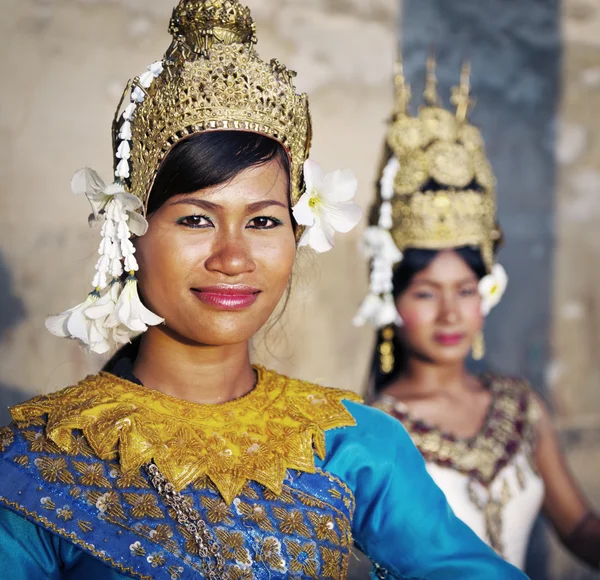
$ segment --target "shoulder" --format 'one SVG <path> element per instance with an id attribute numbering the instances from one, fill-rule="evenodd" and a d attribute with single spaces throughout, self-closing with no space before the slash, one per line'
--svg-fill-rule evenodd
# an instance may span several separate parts
<path id="1" fill-rule="evenodd" d="M 515 410 L 524 416 L 528 423 L 537 424 L 547 413 L 545 405 L 540 396 L 534 389 L 528 380 L 519 376 L 514 376 L 491 374 L 486 378 L 497 398 L 500 398 L 506 404 L 511 404 Z"/>
<path id="2" fill-rule="evenodd" d="M 349 446 L 357 450 L 359 449 L 370 455 L 384 454 L 385 455 L 396 454 L 407 446 L 412 450 L 414 446 L 410 437 L 402 423 L 382 410 L 352 401 L 344 401 L 344 405 L 355 421 L 355 425 L 352 429 L 334 430 L 329 436 L 330 440 L 340 446 Z"/>
<path id="3" fill-rule="evenodd" d="M 259 367 L 255 367 L 259 373 L 259 381 L 263 389 L 264 398 L 268 400 L 270 409 L 278 409 L 282 412 L 298 418 L 302 417 L 302 422 L 308 421 L 325 431 L 337 428 L 353 426 L 356 422 L 344 404 L 348 402 L 358 403 L 362 401 L 362 397 L 352 391 L 323 386 L 302 380 L 293 379 L 281 374 Z"/>

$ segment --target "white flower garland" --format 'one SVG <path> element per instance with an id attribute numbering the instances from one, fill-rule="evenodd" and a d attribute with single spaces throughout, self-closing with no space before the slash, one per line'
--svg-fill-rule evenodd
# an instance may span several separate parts
<path id="1" fill-rule="evenodd" d="M 382 328 L 391 324 L 402 325 L 402 320 L 397 311 L 393 295 L 393 274 L 394 266 L 402 260 L 403 256 L 397 247 L 390 233 L 393 224 L 391 200 L 394 194 L 393 189 L 394 180 L 399 168 L 399 162 L 396 157 L 392 157 L 387 164 L 383 172 L 380 182 L 380 189 L 382 201 L 379 213 L 378 225 L 369 227 L 365 232 L 361 244 L 361 250 L 365 257 L 371 260 L 370 292 L 361 305 L 353 320 L 354 326 L 362 326 L 368 322 L 377 328 Z"/>
<path id="2" fill-rule="evenodd" d="M 140 237 L 146 233 L 149 224 L 138 211 L 143 206 L 139 199 L 125 191 L 123 180 L 128 179 L 131 173 L 130 163 L 132 131 L 131 124 L 138 104 L 145 100 L 145 91 L 163 71 L 163 63 L 159 61 L 149 66 L 147 71 L 139 79 L 139 85 L 131 92 L 131 101 L 123 113 L 124 122 L 120 128 L 116 156 L 119 161 L 115 171 L 117 181 L 107 186 L 96 172 L 88 168 L 82 169 L 74 175 L 71 185 L 74 194 L 84 194 L 93 208 L 89 219 L 90 226 L 102 219 L 101 241 L 98 251 L 100 255 L 95 267 L 95 274 L 92 282 L 93 290 L 83 303 L 60 314 L 46 318 L 46 326 L 50 332 L 57 336 L 76 340 L 91 352 L 102 354 L 131 341 L 134 336 L 147 330 L 148 326 L 161 324 L 164 320 L 142 305 L 138 292 L 135 274 L 139 268 L 135 255 L 135 247 L 130 239 L 133 235 Z M 124 285 L 121 280 L 124 272 L 129 272 Z"/>

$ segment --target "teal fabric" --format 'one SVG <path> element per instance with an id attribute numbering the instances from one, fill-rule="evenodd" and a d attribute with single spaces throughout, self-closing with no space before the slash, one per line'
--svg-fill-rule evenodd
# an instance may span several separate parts
<path id="1" fill-rule="evenodd" d="M 324 461 L 317 461 L 323 476 L 289 473 L 289 486 L 306 490 L 313 485 L 315 499 L 327 490 L 318 481 L 325 480 L 335 484 L 338 478 L 354 496 L 356 504 L 351 530 L 358 546 L 393 579 L 518 580 L 526 576 L 500 559 L 453 515 L 443 496 L 426 472 L 424 462 L 400 422 L 375 409 L 346 401 L 347 407 L 356 419 L 358 426 L 328 431 L 326 437 L 327 455 Z M 23 476 L 14 463 L 0 465 L 0 494 L 7 508 L 0 508 L 0 570 L 10 572 L 8 577 L 14 580 L 114 580 L 138 576 L 125 576 L 63 537 L 58 537 L 38 523 L 37 516 L 47 517 L 42 507 L 37 514 L 26 513 L 36 524 L 11 509 L 14 504 L 25 505 L 24 495 L 36 494 L 36 505 L 42 492 Z M 113 534 L 113 528 L 102 529 L 106 543 L 102 546 L 109 557 L 124 551 L 128 557 L 130 539 Z M 200 573 L 184 567 L 171 569 L 174 579 L 201 578 Z M 53 495 L 69 501 L 68 484 Z M 307 578 L 312 576 L 288 572 L 286 578 Z M 120 562 L 131 567 L 137 566 L 132 555 L 127 562 L 121 558 Z M 145 575 L 149 575 L 145 559 L 138 559 Z M 250 534 L 241 522 L 240 531 Z M 101 520 L 94 525 L 103 526 Z"/>
<path id="2" fill-rule="evenodd" d="M 349 486 L 355 497 L 356 507 L 353 522 L 353 535 L 357 546 L 372 560 L 388 572 L 388 578 L 442 580 L 457 578 L 464 580 L 505 580 L 525 578 L 524 574 L 501 559 L 453 514 L 443 494 L 426 472 L 424 460 L 400 422 L 376 409 L 350 402 L 344 402 L 357 421 L 357 427 L 333 430 L 327 433 L 327 457 L 319 466 L 341 479 Z"/>
<path id="3" fill-rule="evenodd" d="M 66 540 L 60 538 L 5 508 L 0 508 L 0 568 L 3 578 L 14 580 L 121 580 L 126 578 L 96 559 L 90 556 Z"/>

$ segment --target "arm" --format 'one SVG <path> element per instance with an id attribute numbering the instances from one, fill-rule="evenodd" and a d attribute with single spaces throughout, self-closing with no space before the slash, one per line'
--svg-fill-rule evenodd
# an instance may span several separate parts
<path id="1" fill-rule="evenodd" d="M 423 459 L 400 422 L 377 410 L 346 403 L 359 423 L 356 428 L 345 430 L 331 448 L 332 458 L 326 468 L 346 481 L 355 494 L 356 508 L 353 524 L 354 537 L 359 548 L 394 578 L 416 578 L 430 580 L 444 580 L 457 577 L 463 580 L 515 580 L 525 578 L 517 569 L 502 560 L 453 514 L 442 493 L 427 473 Z"/>
<path id="2" fill-rule="evenodd" d="M 545 486 L 543 510 L 563 543 L 576 557 L 600 570 L 600 519 L 593 514 L 589 504 L 580 490 L 570 472 L 565 459 L 561 451 L 557 436 L 546 408 L 538 397 L 534 395 L 539 411 L 539 419 L 537 432 L 536 463 Z"/>
<path id="3" fill-rule="evenodd" d="M 58 580 L 60 576 L 60 570 L 58 554 L 59 548 L 59 540 L 48 532 L 40 528 L 5 508 L 0 508 L 0 570 L 6 571 L 10 570 L 10 580 Z"/>

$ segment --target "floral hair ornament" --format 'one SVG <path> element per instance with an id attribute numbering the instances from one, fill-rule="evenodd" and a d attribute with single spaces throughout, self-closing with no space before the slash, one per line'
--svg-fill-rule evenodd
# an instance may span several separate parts
<path id="1" fill-rule="evenodd" d="M 338 170 L 324 175 L 321 166 L 315 161 L 309 159 L 304 162 L 304 175 L 306 190 L 292 210 L 297 223 L 305 227 L 298 246 L 308 246 L 319 253 L 327 252 L 334 247 L 334 232 L 346 233 L 353 229 L 359 222 L 362 216 L 362 208 L 352 201 L 357 189 L 357 179 L 350 170 Z"/>
<path id="2" fill-rule="evenodd" d="M 98 252 L 100 256 L 95 267 L 96 272 L 92 282 L 93 290 L 83 303 L 58 315 L 47 317 L 46 327 L 53 334 L 59 337 L 75 339 L 89 351 L 99 354 L 104 354 L 116 346 L 128 343 L 136 335 L 147 330 L 147 326 L 161 324 L 164 320 L 143 306 L 138 293 L 135 273 L 139 268 L 135 255 L 135 248 L 130 238 L 144 235 L 148 227 L 147 220 L 137 212 L 141 207 L 141 200 L 126 192 L 121 182 L 117 181 L 107 186 L 94 170 L 85 168 L 76 173 L 72 180 L 72 192 L 77 195 L 84 194 L 93 208 L 88 220 L 91 226 L 102 220 L 101 240 Z M 126 271 L 128 275 L 123 285 L 122 278 Z"/>
<path id="3" fill-rule="evenodd" d="M 504 268 L 501 264 L 497 263 L 492 268 L 491 273 L 482 278 L 479 283 L 478 288 L 481 299 L 481 312 L 483 316 L 487 316 L 492 309 L 499 304 L 506 290 L 508 283 L 508 276 Z"/>
<path id="4" fill-rule="evenodd" d="M 394 324 L 398 326 L 402 326 L 402 320 L 396 309 L 393 293 L 393 274 L 394 266 L 402 261 L 403 255 L 396 245 L 390 232 L 393 224 L 391 201 L 394 195 L 393 188 L 394 179 L 399 167 L 398 158 L 392 157 L 385 167 L 380 183 L 380 187 L 382 202 L 379 209 L 378 225 L 369 227 L 365 230 L 360 246 L 362 252 L 365 258 L 371 261 L 369 293 L 362 303 L 353 320 L 353 325 L 359 327 L 369 323 L 378 329 Z"/>
<path id="5" fill-rule="evenodd" d="M 131 172 L 130 161 L 132 132 L 131 125 L 137 106 L 145 100 L 145 91 L 163 71 L 162 61 L 149 66 L 147 71 L 139 77 L 139 84 L 131 92 L 131 101 L 123 113 L 123 120 L 115 147 L 116 166 L 115 173 L 117 180 L 107 185 L 95 171 L 89 168 L 80 169 L 72 178 L 71 188 L 74 195 L 85 195 L 93 209 L 87 221 L 92 226 L 98 222 L 103 222 L 101 232 L 102 238 L 98 251 L 100 255 L 95 267 L 96 272 L 92 281 L 93 289 L 84 302 L 62 313 L 46 318 L 46 328 L 55 336 L 74 339 L 91 352 L 104 354 L 121 345 L 128 343 L 138 334 L 147 330 L 148 326 L 160 325 L 164 320 L 146 308 L 140 300 L 135 273 L 139 268 L 135 255 L 135 248 L 131 240 L 131 236 L 142 237 L 149 227 L 146 219 L 138 212 L 142 210 L 142 200 L 125 190 L 125 179 L 129 179 Z M 128 274 L 123 284 L 124 273 Z"/>

